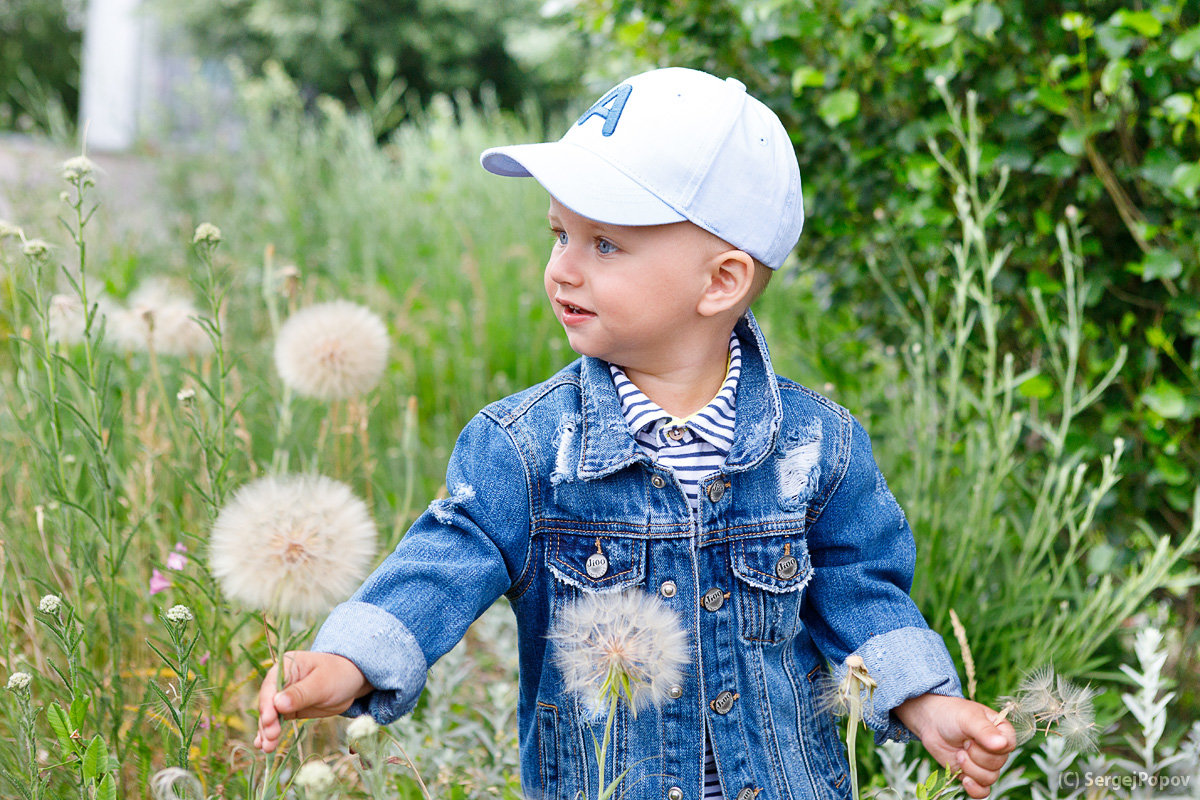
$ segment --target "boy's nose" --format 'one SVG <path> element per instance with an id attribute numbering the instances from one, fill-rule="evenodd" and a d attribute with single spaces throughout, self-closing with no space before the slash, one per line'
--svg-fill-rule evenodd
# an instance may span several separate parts
<path id="1" fill-rule="evenodd" d="M 561 250 L 551 255 L 547 269 L 547 277 L 556 284 L 576 285 L 579 283 L 581 274 L 569 247 Z"/>

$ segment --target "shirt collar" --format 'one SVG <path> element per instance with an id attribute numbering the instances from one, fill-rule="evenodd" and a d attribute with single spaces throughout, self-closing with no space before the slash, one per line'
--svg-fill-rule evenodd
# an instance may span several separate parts
<path id="1" fill-rule="evenodd" d="M 741 370 L 741 348 L 737 335 L 731 332 L 726 376 L 719 393 L 703 408 L 683 419 L 675 417 L 656 404 L 631 382 L 621 368 L 613 363 L 608 365 L 619 397 L 622 415 L 631 432 L 636 436 L 642 432 L 654 439 L 661 446 L 685 443 L 695 437 L 702 438 L 723 454 L 727 454 L 733 442 L 737 388 Z"/>

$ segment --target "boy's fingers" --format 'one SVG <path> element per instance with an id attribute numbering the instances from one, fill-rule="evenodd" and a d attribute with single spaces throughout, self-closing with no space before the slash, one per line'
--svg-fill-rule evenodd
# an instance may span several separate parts
<path id="1" fill-rule="evenodd" d="M 961 782 L 962 787 L 970 797 L 980 800 L 987 797 L 991 790 L 980 785 L 976 781 L 969 777 L 964 776 Z"/>
<path id="2" fill-rule="evenodd" d="M 989 709 L 987 714 L 971 713 L 963 722 L 963 732 L 983 749 L 992 753 L 1001 754 L 1006 754 L 1015 748 L 1015 734 L 1011 726 L 1004 722 L 999 725 L 995 724 L 993 715 Z"/>

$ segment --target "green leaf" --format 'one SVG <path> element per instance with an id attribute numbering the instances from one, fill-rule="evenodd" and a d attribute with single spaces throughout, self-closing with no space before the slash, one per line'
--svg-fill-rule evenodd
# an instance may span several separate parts
<path id="1" fill-rule="evenodd" d="M 965 17 L 971 13 L 973 4 L 972 0 L 961 0 L 960 2 L 950 5 L 944 9 L 941 16 L 941 20 L 944 25 L 952 25 Z"/>
<path id="2" fill-rule="evenodd" d="M 859 94 L 853 90 L 839 90 L 826 95 L 820 102 L 818 106 L 818 113 L 826 124 L 830 127 L 834 127 L 857 116 L 859 108 Z"/>
<path id="3" fill-rule="evenodd" d="M 52 702 L 47 709 L 47 720 L 56 737 L 59 741 L 64 754 L 68 754 L 74 751 L 73 743 L 70 735 L 72 730 L 67 714 L 57 702 Z"/>
<path id="4" fill-rule="evenodd" d="M 825 78 L 823 72 L 812 67 L 804 66 L 793 71 L 791 80 L 791 84 L 793 95 L 800 95 L 805 88 L 823 86 Z"/>
<path id="5" fill-rule="evenodd" d="M 1060 148 L 1069 155 L 1078 157 L 1082 155 L 1084 151 L 1088 135 L 1086 131 L 1069 123 L 1064 125 L 1059 134 L 1058 141 Z"/>
<path id="6" fill-rule="evenodd" d="M 89 781 L 94 780 L 107 771 L 108 763 L 107 749 L 101 735 L 95 735 L 89 743 L 82 761 L 82 770 L 84 778 Z"/>
<path id="7" fill-rule="evenodd" d="M 1192 112 L 1195 106 L 1195 101 L 1192 95 L 1185 93 L 1175 93 L 1165 98 L 1162 103 L 1162 107 L 1169 121 L 1174 122 L 1180 121 L 1186 119 Z"/>
<path id="8" fill-rule="evenodd" d="M 1132 72 L 1129 62 L 1124 59 L 1114 59 L 1107 64 L 1101 74 L 1100 83 L 1101 89 L 1106 95 L 1113 96 L 1121 89 L 1129 84 Z"/>
<path id="9" fill-rule="evenodd" d="M 69 721 L 72 729 L 78 730 L 83 728 L 86 717 L 87 710 L 90 703 L 90 697 L 86 696 L 75 697 L 70 705 Z"/>
<path id="10" fill-rule="evenodd" d="M 1140 398 L 1144 404 L 1156 414 L 1166 419 L 1179 419 L 1184 417 L 1187 411 L 1187 407 L 1183 393 L 1178 387 L 1162 378 L 1157 383 L 1143 392 Z"/>
<path id="11" fill-rule="evenodd" d="M 1181 61 L 1186 61 L 1196 56 L 1200 51 L 1200 26 L 1196 26 L 1179 35 L 1172 43 L 1169 51 L 1172 58 Z"/>
<path id="12" fill-rule="evenodd" d="M 992 40 L 1004 23 L 1004 16 L 1001 10 L 994 3 L 984 1 L 975 10 L 975 16 L 973 24 L 973 31 L 975 35 L 986 40 Z"/>
<path id="13" fill-rule="evenodd" d="M 1183 266 L 1179 258 L 1169 251 L 1157 248 L 1147 253 L 1141 263 L 1142 269 L 1141 274 L 1144 282 L 1162 279 L 1176 279 L 1182 274 Z"/>
<path id="14" fill-rule="evenodd" d="M 1191 200 L 1195 200 L 1200 189 L 1200 162 L 1181 164 L 1172 171 L 1171 178 L 1171 186 Z"/>
<path id="15" fill-rule="evenodd" d="M 1053 396 L 1055 392 L 1055 385 L 1049 378 L 1043 375 L 1036 375 L 1021 383 L 1018 388 L 1018 392 L 1023 396 L 1030 398 L 1044 399 Z"/>
<path id="16" fill-rule="evenodd" d="M 96 800 L 117 800 L 116 784 L 112 774 L 108 772 L 100 782 L 96 791 Z"/>
<path id="17" fill-rule="evenodd" d="M 1111 19 L 1112 24 L 1135 31 L 1145 37 L 1152 38 L 1159 36 L 1162 32 L 1162 24 L 1151 12 L 1143 11 L 1131 11 L 1127 9 L 1123 9 L 1116 12 Z"/>
<path id="18" fill-rule="evenodd" d="M 1053 113 L 1065 116 L 1070 109 L 1070 102 L 1066 94 L 1060 90 L 1047 86 L 1039 86 L 1036 91 L 1036 99 L 1038 103 Z"/>

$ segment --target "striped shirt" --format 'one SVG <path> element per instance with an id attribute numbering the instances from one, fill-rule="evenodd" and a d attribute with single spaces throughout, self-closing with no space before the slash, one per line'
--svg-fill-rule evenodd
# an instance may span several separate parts
<path id="1" fill-rule="evenodd" d="M 636 441 L 659 464 L 672 470 L 685 492 L 694 514 L 698 508 L 699 483 L 706 477 L 718 471 L 725 461 L 733 441 L 736 406 L 736 391 L 741 368 L 741 350 L 737 337 L 731 333 L 726 379 L 716 397 L 701 410 L 683 419 L 676 418 L 657 405 L 631 382 L 620 367 L 610 364 L 610 369 L 621 403 L 622 413 Z M 719 777 L 710 742 L 705 735 L 704 800 L 724 800 Z"/>

